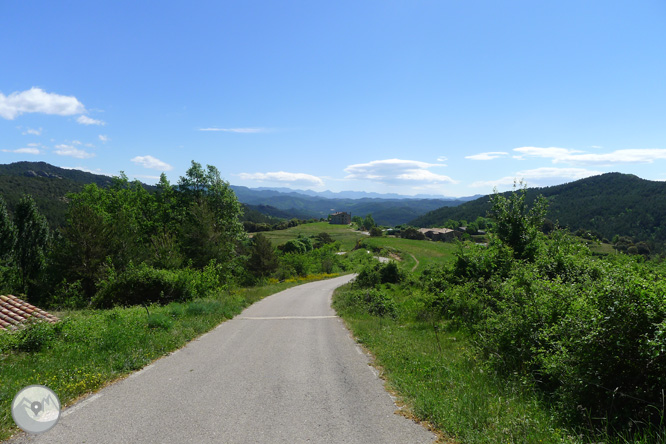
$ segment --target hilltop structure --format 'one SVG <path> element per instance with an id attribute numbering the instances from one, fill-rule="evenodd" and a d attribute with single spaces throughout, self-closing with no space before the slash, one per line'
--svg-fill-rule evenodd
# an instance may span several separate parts
<path id="1" fill-rule="evenodd" d="M 329 222 L 331 224 L 336 224 L 347 225 L 351 224 L 351 214 L 346 212 L 337 212 L 330 215 Z"/>

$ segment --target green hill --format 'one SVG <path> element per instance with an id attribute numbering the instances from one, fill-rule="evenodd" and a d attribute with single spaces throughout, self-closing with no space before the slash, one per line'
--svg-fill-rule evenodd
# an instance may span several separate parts
<path id="1" fill-rule="evenodd" d="M 6 165 L 0 165 L 0 194 L 6 202 L 11 212 L 24 194 L 28 194 L 32 196 L 40 210 L 46 217 L 52 227 L 62 226 L 66 219 L 67 202 L 66 195 L 73 192 L 79 192 L 85 184 L 94 183 L 103 187 L 111 184 L 111 178 L 107 176 L 94 174 L 81 171 L 59 168 L 44 162 L 18 162 Z"/>
<path id="2" fill-rule="evenodd" d="M 573 231 L 580 229 L 596 231 L 609 240 L 616 235 L 633 237 L 637 240 L 641 240 L 661 244 L 666 243 L 666 183 L 662 182 L 645 180 L 633 175 L 617 173 L 608 173 L 561 185 L 541 188 L 528 188 L 526 201 L 530 202 L 541 193 L 549 202 L 548 218 Z M 411 221 L 410 224 L 420 227 L 439 226 L 452 219 L 471 221 L 480 216 L 485 216 L 490 208 L 490 196 L 486 196 L 453 208 L 446 207 L 435 210 Z"/>

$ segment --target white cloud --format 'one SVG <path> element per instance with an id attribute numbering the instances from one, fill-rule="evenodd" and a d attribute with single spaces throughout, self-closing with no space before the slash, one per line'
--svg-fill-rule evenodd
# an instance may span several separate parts
<path id="1" fill-rule="evenodd" d="M 61 144 L 55 146 L 56 150 L 54 152 L 59 155 L 72 157 L 82 159 L 95 157 L 95 153 L 89 153 L 84 150 L 79 150 L 81 149 L 76 148 L 72 145 Z"/>
<path id="2" fill-rule="evenodd" d="M 466 159 L 477 160 L 490 160 L 509 155 L 509 153 L 505 152 L 483 152 L 485 153 L 474 154 L 476 155 L 465 156 Z"/>
<path id="3" fill-rule="evenodd" d="M 576 165 L 593 165 L 604 166 L 617 164 L 638 163 L 652 163 L 656 160 L 666 160 L 666 149 L 628 149 L 618 150 L 607 153 L 586 153 L 582 151 L 563 148 L 551 147 L 547 148 L 531 147 L 521 147 L 513 150 L 521 154 L 513 157 L 520 159 L 527 157 L 538 157 L 551 159 L 553 163 L 566 163 Z"/>
<path id="4" fill-rule="evenodd" d="M 271 130 L 267 128 L 222 128 L 211 127 L 207 128 L 201 128 L 197 130 L 202 131 L 224 132 L 239 133 L 247 133 L 245 134 L 254 133 L 261 133 L 270 132 Z"/>
<path id="5" fill-rule="evenodd" d="M 85 167 L 71 167 L 63 166 L 60 168 L 71 170 L 77 170 L 87 172 L 89 173 L 102 175 L 109 176 L 114 176 L 111 174 L 103 172 L 99 169 L 97 169 L 93 170 Z"/>
<path id="6" fill-rule="evenodd" d="M 104 126 L 106 123 L 100 120 L 94 119 L 89 117 L 85 115 L 82 115 L 77 118 L 77 122 L 80 124 L 87 125 L 93 125 Z"/>
<path id="7" fill-rule="evenodd" d="M 516 172 L 514 176 L 506 176 L 497 180 L 479 181 L 472 183 L 470 187 L 498 187 L 508 185 L 512 185 L 516 181 L 524 180 L 528 186 L 546 186 L 564 183 L 569 181 L 581 179 L 592 176 L 602 174 L 602 172 L 580 168 L 565 168 L 543 167 L 542 168 L 520 171 Z"/>
<path id="8" fill-rule="evenodd" d="M 144 168 L 160 170 L 165 171 L 169 171 L 173 169 L 172 166 L 154 157 L 149 155 L 145 156 L 137 156 L 131 159 L 131 161 L 144 167 Z"/>
<path id="9" fill-rule="evenodd" d="M 387 159 L 374 161 L 364 164 L 356 164 L 348 166 L 344 171 L 348 173 L 347 179 L 365 180 L 374 181 L 386 184 L 404 184 L 408 183 L 412 185 L 420 183 L 458 183 L 448 176 L 432 173 L 429 168 L 445 166 L 441 164 L 431 164 L 419 161 L 395 159 Z"/>
<path id="10" fill-rule="evenodd" d="M 38 136 L 42 134 L 43 129 L 40 127 L 39 129 L 27 128 L 26 129 L 24 132 L 21 133 L 24 135 L 36 135 Z"/>
<path id="11" fill-rule="evenodd" d="M 304 186 L 323 186 L 324 184 L 323 180 L 315 176 L 303 173 L 292 173 L 281 171 L 277 172 L 259 173 L 240 173 L 239 177 L 244 180 L 262 181 L 286 183 Z"/>
<path id="12" fill-rule="evenodd" d="M 39 88 L 34 87 L 29 90 L 18 92 L 14 92 L 6 96 L 0 92 L 0 117 L 11 120 L 24 113 L 40 113 L 65 116 L 84 113 L 86 111 L 84 105 L 73 96 L 65 96 L 53 93 L 48 93 Z"/>
<path id="13" fill-rule="evenodd" d="M 437 161 L 440 162 L 444 162 L 448 160 L 449 159 L 445 156 L 441 156 L 437 158 Z"/>
<path id="14" fill-rule="evenodd" d="M 4 149 L 1 151 L 6 152 L 25 154 L 30 154 L 37 155 L 41 153 L 41 152 L 38 148 L 32 147 L 24 147 L 26 148 L 21 148 L 13 150 Z"/>
<path id="15" fill-rule="evenodd" d="M 100 141 L 102 141 L 104 143 L 108 142 L 111 139 L 106 135 L 99 135 L 98 137 Z"/>
<path id="16" fill-rule="evenodd" d="M 549 147 L 545 148 L 539 147 L 520 147 L 513 150 L 514 151 L 520 153 L 513 157 L 521 160 L 527 157 L 533 157 L 550 158 L 556 163 L 560 160 L 565 159 L 577 153 L 581 153 L 582 151 L 563 148 L 555 147 Z"/>

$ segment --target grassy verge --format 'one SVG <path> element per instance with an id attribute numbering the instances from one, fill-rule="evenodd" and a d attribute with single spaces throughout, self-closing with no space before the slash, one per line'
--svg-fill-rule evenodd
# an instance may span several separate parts
<path id="1" fill-rule="evenodd" d="M 19 333 L 0 332 L 0 440 L 6 439 L 18 430 L 12 420 L 10 407 L 14 396 L 23 387 L 33 384 L 46 385 L 57 393 L 63 406 L 70 404 L 78 398 L 130 373 L 183 346 L 191 340 L 210 330 L 223 321 L 231 318 L 253 303 L 267 296 L 305 282 L 332 277 L 335 275 L 317 275 L 283 282 L 270 282 L 263 286 L 240 289 L 203 299 L 182 303 L 173 303 L 163 306 L 116 308 L 109 310 L 86 310 L 57 313 L 62 320 L 57 324 L 37 324 Z"/>
<path id="2" fill-rule="evenodd" d="M 339 288 L 334 297 L 334 306 L 358 340 L 373 353 L 389 386 L 411 410 L 415 417 L 428 422 L 443 434 L 442 442 L 467 443 L 561 443 L 576 442 L 567 431 L 560 428 L 548 410 L 544 408 L 530 389 L 518 383 L 499 379 L 485 369 L 483 363 L 477 360 L 468 336 L 444 323 L 421 322 L 413 316 L 417 303 L 406 288 L 385 288 L 381 290 L 396 304 L 398 314 L 395 319 L 370 315 L 351 295 L 352 291 L 349 285 Z"/>

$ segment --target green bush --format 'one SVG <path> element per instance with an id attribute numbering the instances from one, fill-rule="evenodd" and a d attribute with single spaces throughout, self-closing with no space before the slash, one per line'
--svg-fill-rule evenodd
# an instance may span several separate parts
<path id="1" fill-rule="evenodd" d="M 385 292 L 372 288 L 345 291 L 342 296 L 335 301 L 337 310 L 348 310 L 366 312 L 375 316 L 397 318 L 397 309 L 396 304 L 392 297 Z"/>
<path id="2" fill-rule="evenodd" d="M 145 305 L 154 303 L 167 304 L 173 301 L 184 301 L 192 299 L 199 288 L 196 287 L 202 285 L 198 275 L 191 270 L 160 270 L 144 265 L 137 267 L 130 267 L 124 272 L 119 275 L 111 277 L 100 285 L 100 289 L 92 300 L 92 305 L 101 308 L 109 308 L 115 306 Z"/>
<path id="3" fill-rule="evenodd" d="M 495 370 L 504 375 L 521 375 L 532 381 L 557 406 L 562 416 L 573 423 L 626 431 L 630 423 L 632 430 L 663 425 L 663 389 L 666 385 L 666 269 L 664 265 L 620 255 L 607 258 L 595 258 L 586 247 L 560 232 L 555 232 L 551 237 L 531 246 L 540 253 L 528 261 L 511 259 L 506 246 L 498 243 L 487 247 L 463 248 L 449 269 L 428 269 L 423 274 L 423 313 L 452 319 L 473 333 L 479 350 Z"/>
<path id="4" fill-rule="evenodd" d="M 372 288 L 382 284 L 391 283 L 393 284 L 401 282 L 405 276 L 394 261 L 391 261 L 385 264 L 376 262 L 364 266 L 358 274 L 354 282 L 354 287 L 367 288 Z"/>

